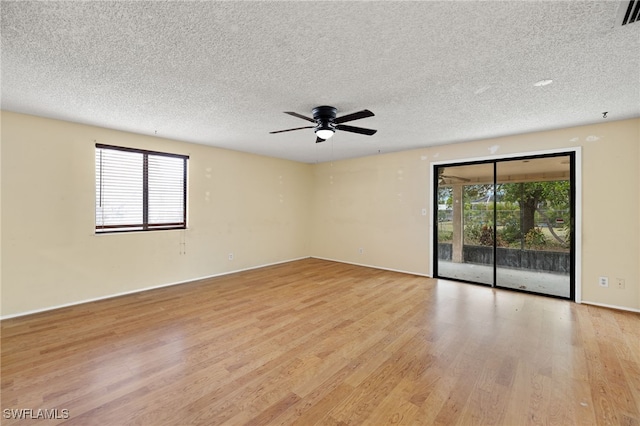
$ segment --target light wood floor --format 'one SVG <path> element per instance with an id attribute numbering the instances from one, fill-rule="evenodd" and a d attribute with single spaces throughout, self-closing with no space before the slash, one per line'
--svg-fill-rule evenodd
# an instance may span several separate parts
<path id="1" fill-rule="evenodd" d="M 638 425 L 640 421 L 640 315 L 572 303 L 565 301 L 312 259 L 295 262 L 9 320 L 2 321 L 2 409 L 39 408 L 69 410 L 69 419 L 53 421 L 35 420 L 21 424 L 121 425 L 312 424 L 444 424 L 494 424 L 513 425 L 540 424 L 581 425 L 603 424 Z M 20 423 L 2 418 L 3 425 Z"/>

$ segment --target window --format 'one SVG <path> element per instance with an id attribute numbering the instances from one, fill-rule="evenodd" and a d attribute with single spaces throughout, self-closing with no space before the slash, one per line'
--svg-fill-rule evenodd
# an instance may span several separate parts
<path id="1" fill-rule="evenodd" d="M 173 229 L 186 229 L 186 220 L 187 156 L 105 145 L 96 143 L 95 159 L 96 163 L 96 224 L 95 228 L 97 233 Z"/>

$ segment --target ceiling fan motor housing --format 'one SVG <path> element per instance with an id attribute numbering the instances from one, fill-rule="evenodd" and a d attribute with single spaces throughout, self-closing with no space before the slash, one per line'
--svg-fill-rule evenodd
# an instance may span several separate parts
<path id="1" fill-rule="evenodd" d="M 337 113 L 337 109 L 333 107 L 329 106 L 320 106 L 312 109 L 312 113 L 313 117 L 317 124 L 315 131 L 316 132 L 319 130 L 330 130 L 335 132 L 335 125 L 334 121 Z"/>

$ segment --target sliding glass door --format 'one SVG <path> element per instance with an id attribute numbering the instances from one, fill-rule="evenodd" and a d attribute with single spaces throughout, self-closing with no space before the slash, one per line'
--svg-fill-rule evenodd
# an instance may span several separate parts
<path id="1" fill-rule="evenodd" d="M 573 153 L 564 154 L 435 166 L 435 200 L 434 269 L 436 277 L 573 299 L 573 252 L 572 248 L 573 200 Z"/>
<path id="2" fill-rule="evenodd" d="M 567 155 L 542 158 L 524 159 L 496 163 L 497 187 L 502 199 L 497 205 L 498 221 L 498 258 L 496 276 L 496 286 L 545 294 L 567 298 L 571 298 L 571 225 L 572 221 L 571 170 L 571 157 Z"/>
<path id="3" fill-rule="evenodd" d="M 438 181 L 437 185 L 438 203 L 437 243 L 438 249 L 437 268 L 438 276 L 489 285 L 493 285 L 494 241 L 494 215 L 491 207 L 494 193 L 494 164 L 473 164 L 437 168 Z"/>

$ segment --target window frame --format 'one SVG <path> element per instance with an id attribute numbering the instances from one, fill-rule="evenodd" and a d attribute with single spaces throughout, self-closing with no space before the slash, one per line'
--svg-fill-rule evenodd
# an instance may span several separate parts
<path id="1" fill-rule="evenodd" d="M 189 156 L 187 155 L 150 150 L 96 143 L 95 149 L 115 150 L 139 154 L 143 154 L 143 159 L 142 172 L 143 176 L 142 199 L 142 224 L 97 225 L 97 210 L 99 193 L 97 188 L 98 172 L 99 174 L 97 163 L 95 169 L 94 178 L 96 182 L 96 190 L 94 202 L 94 231 L 96 235 L 132 232 L 142 232 L 168 230 L 182 230 L 187 229 L 187 190 L 188 164 Z M 182 176 L 183 180 L 182 191 L 182 212 L 183 214 L 181 222 L 154 224 L 149 222 L 149 155 L 183 159 L 183 163 Z"/>

